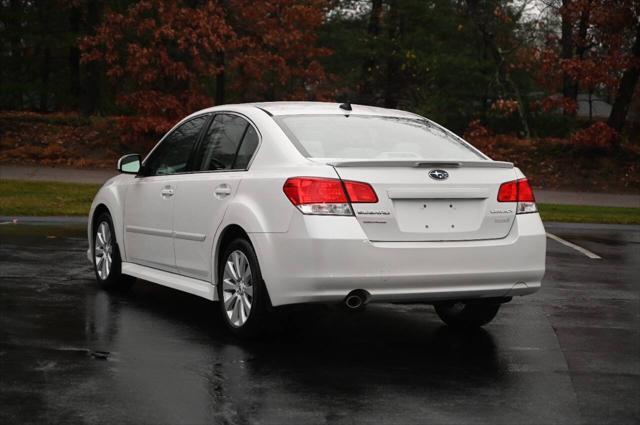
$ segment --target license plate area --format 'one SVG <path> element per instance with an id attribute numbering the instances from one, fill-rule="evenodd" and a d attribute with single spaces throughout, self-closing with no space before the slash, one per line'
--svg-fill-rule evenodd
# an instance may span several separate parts
<path id="1" fill-rule="evenodd" d="M 478 199 L 401 199 L 393 201 L 395 213 L 399 230 L 408 233 L 439 234 L 470 232 L 477 231 L 481 227 L 484 216 L 484 200 Z"/>

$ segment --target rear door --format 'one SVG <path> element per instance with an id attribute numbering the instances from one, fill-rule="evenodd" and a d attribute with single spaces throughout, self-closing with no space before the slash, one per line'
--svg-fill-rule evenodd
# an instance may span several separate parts
<path id="1" fill-rule="evenodd" d="M 145 160 L 142 173 L 133 180 L 126 193 L 124 212 L 125 232 L 125 249 L 127 261 L 168 271 L 175 271 L 175 259 L 173 241 L 173 229 L 174 197 L 176 193 L 176 179 L 188 170 L 188 163 L 193 154 L 199 132 L 211 115 L 204 115 L 192 119 L 182 124 L 170 133 Z"/>
<path id="2" fill-rule="evenodd" d="M 516 173 L 511 164 L 491 161 L 434 163 L 396 162 L 339 162 L 334 162 L 334 167 L 342 179 L 366 182 L 372 185 L 379 199 L 377 204 L 353 204 L 354 211 L 358 220 L 369 239 L 373 241 L 451 241 L 493 239 L 504 238 L 509 232 L 515 219 L 516 203 L 497 203 L 497 195 L 501 183 L 516 179 Z"/>
<path id="3" fill-rule="evenodd" d="M 213 281 L 211 274 L 212 269 L 211 264 L 213 252 L 213 237 L 221 223 L 228 205 L 235 195 L 241 180 L 248 168 L 251 159 L 257 147 L 259 138 L 255 127 L 241 116 L 229 113 L 220 113 L 215 115 L 199 146 L 194 162 L 194 174 L 179 176 L 176 182 L 176 191 L 174 211 L 174 244 L 177 269 L 179 273 L 199 279 Z"/>

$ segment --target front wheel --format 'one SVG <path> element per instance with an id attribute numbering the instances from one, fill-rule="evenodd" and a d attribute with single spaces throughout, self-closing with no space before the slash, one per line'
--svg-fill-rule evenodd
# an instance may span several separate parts
<path id="1" fill-rule="evenodd" d="M 470 329 L 480 327 L 492 321 L 495 317 L 500 307 L 500 303 L 494 301 L 484 300 L 473 300 L 469 301 L 451 301 L 438 303 L 434 305 L 436 312 L 442 321 L 448 325 L 455 328 Z"/>
<path id="2" fill-rule="evenodd" d="M 97 218 L 93 233 L 93 260 L 94 270 L 98 284 L 105 289 L 128 288 L 134 283 L 135 278 L 122 274 L 121 269 L 122 263 L 114 232 L 111 216 L 105 212 Z"/>
<path id="3" fill-rule="evenodd" d="M 256 254 L 252 246 L 247 240 L 239 238 L 234 240 L 225 248 L 219 268 L 218 292 L 223 319 L 227 326 L 234 334 L 245 337 L 256 335 L 264 324 L 269 302 L 268 294 L 263 282 Z"/>

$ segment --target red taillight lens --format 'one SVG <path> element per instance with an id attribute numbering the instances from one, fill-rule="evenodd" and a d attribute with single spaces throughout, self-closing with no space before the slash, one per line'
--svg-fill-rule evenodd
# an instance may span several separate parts
<path id="1" fill-rule="evenodd" d="M 283 190 L 288 199 L 304 214 L 323 215 L 353 215 L 351 203 L 377 203 L 378 199 L 372 187 L 366 183 L 350 181 L 343 181 L 339 179 L 308 177 L 294 177 L 287 180 L 283 186 Z"/>
<path id="2" fill-rule="evenodd" d="M 369 184 L 361 182 L 349 181 L 344 181 L 344 185 L 350 200 L 353 203 L 378 203 L 378 198 L 374 190 Z"/>
<path id="3" fill-rule="evenodd" d="M 518 204 L 516 210 L 518 214 L 537 212 L 533 190 L 527 179 L 520 179 L 504 183 L 500 186 L 497 198 L 498 202 L 517 202 Z"/>
<path id="4" fill-rule="evenodd" d="M 500 186 L 497 200 L 500 202 L 535 202 L 533 191 L 527 179 L 520 179 L 504 183 Z"/>
<path id="5" fill-rule="evenodd" d="M 518 186 L 518 202 L 535 202 L 533 190 L 527 179 L 521 179 L 517 180 Z"/>
<path id="6" fill-rule="evenodd" d="M 518 192 L 518 186 L 517 181 L 511 181 L 502 184 L 499 189 L 498 196 L 497 198 L 498 202 L 517 202 Z"/>
<path id="7" fill-rule="evenodd" d="M 330 203 L 347 203 L 348 201 L 340 180 L 324 178 L 300 177 L 288 179 L 285 183 L 283 188 L 284 192 L 290 201 L 296 206 L 307 204 Z"/>

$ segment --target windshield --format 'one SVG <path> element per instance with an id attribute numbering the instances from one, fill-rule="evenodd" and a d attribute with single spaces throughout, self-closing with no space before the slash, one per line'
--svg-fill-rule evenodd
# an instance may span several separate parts
<path id="1" fill-rule="evenodd" d="M 486 158 L 458 137 L 427 120 L 395 117 L 350 115 L 293 115 L 276 117 L 277 122 L 305 157 L 317 158 L 364 159 L 429 160 L 477 160 Z"/>

